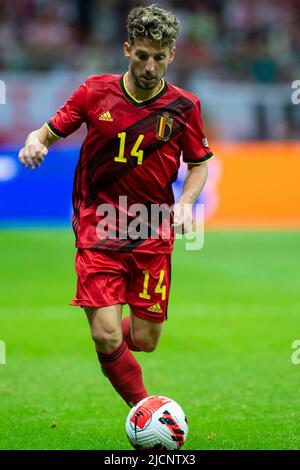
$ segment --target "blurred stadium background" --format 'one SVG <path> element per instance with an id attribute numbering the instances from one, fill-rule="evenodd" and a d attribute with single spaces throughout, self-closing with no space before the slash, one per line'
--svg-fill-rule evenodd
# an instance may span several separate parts
<path id="1" fill-rule="evenodd" d="M 177 47 L 177 58 L 168 71 L 167 80 L 200 96 L 206 132 L 216 157 L 209 163 L 209 178 L 204 192 L 206 237 L 205 248 L 198 254 L 185 253 L 182 244 L 177 245 L 174 258 L 174 292 L 171 303 L 172 316 L 159 352 L 140 360 L 145 364 L 145 376 L 150 383 L 160 382 L 162 391 L 152 386 L 152 393 L 170 395 L 185 406 L 194 426 L 188 448 L 300 448 L 298 383 L 300 370 L 290 363 L 291 343 L 300 336 L 299 326 L 300 132 L 300 106 L 292 103 L 292 82 L 300 79 L 300 0 L 257 0 L 170 0 L 156 2 L 173 11 L 181 21 L 181 33 Z M 113 399 L 107 383 L 102 391 L 84 319 L 74 314 L 68 303 L 73 294 L 75 279 L 73 268 L 74 243 L 70 230 L 72 177 L 85 131 L 83 127 L 66 140 L 62 139 L 52 148 L 43 166 L 33 172 L 19 166 L 17 155 L 28 133 L 42 125 L 89 74 L 123 73 L 127 66 L 120 47 L 126 38 L 125 21 L 129 9 L 137 4 L 154 3 L 123 0 L 0 0 L 0 79 L 6 86 L 5 104 L 0 99 L 0 339 L 7 344 L 7 365 L 0 366 L 0 424 L 0 448 L 129 448 L 122 436 L 125 414 L 123 404 Z M 182 374 L 181 384 L 174 382 L 177 371 L 168 366 L 170 376 L 159 375 L 166 359 L 172 362 L 175 358 Z M 109 433 L 100 405 L 103 410 L 112 407 L 113 430 Z M 71 407 L 67 390 L 62 391 L 64 385 L 73 389 L 77 405 Z M 93 428 L 101 423 L 108 430 L 95 438 Z M 183 167 L 174 189 L 179 193 L 185 171 Z M 188 318 L 192 329 L 182 328 L 182 318 Z M 87 420 L 83 410 L 88 410 L 94 420 Z M 192 354 L 197 354 L 199 364 L 196 369 Z M 78 382 L 78 370 L 83 374 L 81 388 Z M 190 271 L 193 282 L 189 284 L 185 279 Z M 187 392 L 184 383 L 194 383 Z M 92 401 L 99 392 L 99 402 Z"/>

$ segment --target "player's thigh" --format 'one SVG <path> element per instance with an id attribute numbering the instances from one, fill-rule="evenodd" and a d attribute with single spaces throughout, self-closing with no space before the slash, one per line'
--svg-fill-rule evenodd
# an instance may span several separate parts
<path id="1" fill-rule="evenodd" d="M 163 323 L 167 317 L 167 311 L 170 287 L 171 267 L 171 255 L 167 254 L 149 254 L 137 253 L 131 257 L 131 266 L 128 262 L 129 282 L 127 293 L 127 301 L 132 311 L 133 315 L 145 321 L 144 323 L 136 321 L 136 331 L 153 331 L 157 332 L 161 331 L 161 327 L 155 325 L 151 326 L 152 323 Z"/>
<path id="2" fill-rule="evenodd" d="M 122 263 L 122 259 L 118 253 L 96 251 L 85 249 L 78 249 L 76 256 L 77 290 L 75 298 L 71 302 L 72 305 L 84 307 L 88 306 L 96 308 L 126 303 L 126 271 Z"/>
<path id="3" fill-rule="evenodd" d="M 90 327 L 92 339 L 99 348 L 105 352 L 117 346 L 122 341 L 122 331 L 121 326 L 122 312 L 123 304 L 116 304 L 111 306 L 99 307 L 83 307 L 87 316 Z"/>

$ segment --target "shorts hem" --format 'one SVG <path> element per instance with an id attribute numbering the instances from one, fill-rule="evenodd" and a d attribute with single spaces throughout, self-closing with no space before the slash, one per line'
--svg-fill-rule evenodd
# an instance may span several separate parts
<path id="1" fill-rule="evenodd" d="M 126 302 L 125 300 L 119 299 L 114 300 L 107 302 L 92 302 L 89 300 L 79 299 L 75 299 L 71 301 L 69 305 L 73 306 L 88 307 L 93 307 L 97 308 L 106 307 L 119 304 L 125 304 Z"/>
<path id="2" fill-rule="evenodd" d="M 142 254 L 155 255 L 155 254 L 160 255 L 169 255 L 173 253 L 174 245 L 173 243 L 170 247 L 166 248 L 150 248 L 144 249 L 140 248 L 141 244 L 136 248 L 132 249 L 130 253 L 134 254 L 138 253 Z M 94 252 L 112 252 L 125 253 L 126 255 L 126 252 L 121 250 L 122 249 L 116 249 L 101 247 L 96 248 L 92 243 L 92 245 L 88 244 L 76 244 L 76 248 L 80 250 L 86 250 Z"/>
<path id="3" fill-rule="evenodd" d="M 140 310 L 136 310 L 132 307 L 129 305 L 134 316 L 138 317 L 139 318 L 157 323 L 163 323 L 166 319 L 166 315 L 158 317 L 155 317 Z"/>

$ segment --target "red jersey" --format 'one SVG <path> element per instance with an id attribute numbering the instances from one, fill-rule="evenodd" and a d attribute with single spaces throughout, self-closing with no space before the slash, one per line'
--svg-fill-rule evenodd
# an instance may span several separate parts
<path id="1" fill-rule="evenodd" d="M 171 184 L 176 180 L 182 153 L 184 163 L 201 164 L 213 156 L 207 145 L 201 118 L 199 99 L 191 93 L 174 86 L 162 80 L 162 85 L 156 96 L 141 102 L 136 100 L 126 89 L 124 76 L 110 75 L 90 76 L 56 113 L 48 123 L 50 131 L 60 137 L 65 137 L 77 130 L 84 121 L 87 127 L 87 135 L 82 145 L 74 179 L 73 194 L 73 227 L 76 237 L 77 248 L 100 249 L 112 249 L 120 251 L 140 251 L 150 253 L 170 253 L 173 247 L 174 237 L 173 230 L 167 238 L 164 235 L 172 222 L 172 212 L 169 208 L 175 203 Z M 158 227 L 153 227 L 153 223 L 141 211 L 137 212 L 138 205 L 145 205 L 150 215 L 152 204 L 163 208 Z M 130 222 L 137 224 L 137 213 L 143 233 L 147 230 L 147 237 L 130 237 Z"/>

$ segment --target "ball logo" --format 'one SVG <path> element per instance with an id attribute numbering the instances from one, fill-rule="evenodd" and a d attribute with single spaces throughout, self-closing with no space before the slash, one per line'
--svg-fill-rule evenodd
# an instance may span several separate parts
<path id="1" fill-rule="evenodd" d="M 176 442 L 177 447 L 179 450 L 184 443 L 184 431 L 182 430 L 177 422 L 171 415 L 167 410 L 164 410 L 162 417 L 158 419 L 161 423 L 166 425 L 171 432 L 172 434 L 172 440 Z"/>
<path id="2" fill-rule="evenodd" d="M 137 409 L 131 418 L 130 422 L 132 423 L 135 429 L 135 432 L 146 428 L 151 422 L 152 416 L 159 408 L 165 404 L 170 402 L 170 400 L 164 398 L 158 397 L 152 397 L 146 400 L 147 406 L 141 404 Z"/>

